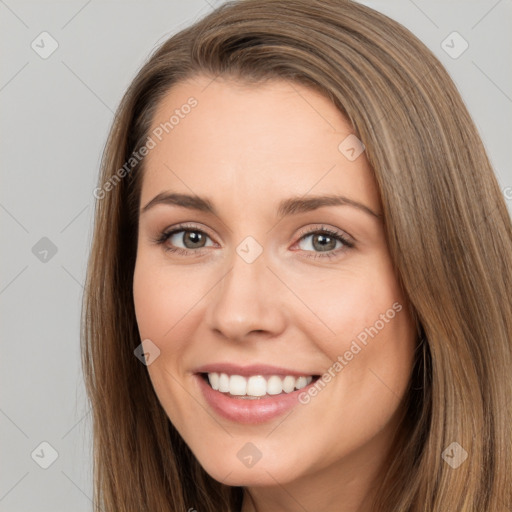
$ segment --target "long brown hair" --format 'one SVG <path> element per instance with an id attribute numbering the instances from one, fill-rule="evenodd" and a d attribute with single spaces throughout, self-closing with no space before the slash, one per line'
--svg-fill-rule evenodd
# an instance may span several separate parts
<path id="1" fill-rule="evenodd" d="M 228 77 L 252 84 L 271 79 L 283 79 L 312 87 L 329 98 L 350 123 L 363 145 L 380 191 L 388 245 L 397 275 L 411 304 L 423 339 L 406 400 L 406 413 L 375 503 L 378 512 L 499 512 L 512 509 L 512 379 L 510 375 L 512 366 L 512 227 L 507 208 L 479 135 L 453 82 L 435 56 L 404 27 L 380 13 L 348 0 L 246 0 L 229 2 L 163 43 L 142 67 L 120 103 L 103 156 L 98 188 L 93 242 L 89 262 L 83 309 L 82 356 L 86 387 L 93 411 L 94 503 L 105 512 L 181 511 L 218 512 L 239 510 L 244 489 L 220 484 L 205 472 L 168 419 L 153 390 L 146 368 L 133 354 L 140 341 L 135 315 L 132 291 L 138 227 L 137 216 L 144 159 L 130 161 L 146 141 L 157 104 L 176 82 L 199 75 Z M 469 457 L 458 467 L 448 463 L 450 457 L 464 449 Z"/>

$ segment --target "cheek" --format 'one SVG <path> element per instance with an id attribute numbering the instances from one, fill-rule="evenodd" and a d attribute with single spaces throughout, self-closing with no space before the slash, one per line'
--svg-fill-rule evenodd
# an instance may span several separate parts
<path id="1" fill-rule="evenodd" d="M 397 302 L 402 303 L 402 295 L 394 275 L 383 262 L 374 261 L 364 267 L 346 271 L 332 272 L 327 278 L 324 270 L 322 275 L 309 274 L 307 279 L 302 276 L 293 276 L 294 291 L 310 312 L 304 311 L 302 315 L 309 325 L 316 325 L 317 329 L 314 339 L 318 341 L 324 338 L 326 343 L 334 348 L 343 348 L 343 345 L 359 335 L 364 339 L 365 328 L 369 328 L 377 322 L 381 325 L 380 319 L 382 314 L 395 318 L 393 304 Z"/>
<path id="2" fill-rule="evenodd" d="M 190 273 L 167 269 L 161 263 L 152 263 L 151 258 L 141 255 L 137 260 L 134 273 L 133 289 L 135 312 L 141 338 L 148 338 L 162 341 L 170 336 L 179 326 L 180 321 L 186 316 L 193 315 L 194 306 L 204 294 L 197 279 L 191 279 Z"/>
<path id="3" fill-rule="evenodd" d="M 374 271 L 351 276 L 345 275 L 338 280 L 332 279 L 329 286 L 325 283 L 310 288 L 309 305 L 334 332 L 325 337 L 314 335 L 313 329 L 308 328 L 309 336 L 330 361 L 329 369 L 325 369 L 325 385 L 318 385 L 318 392 L 307 392 L 301 399 L 305 407 L 302 426 L 309 432 L 318 427 L 318 416 L 324 416 L 324 437 L 333 440 L 339 438 L 341 428 L 346 438 L 346 442 L 339 443 L 337 450 L 319 440 L 315 444 L 315 449 L 324 453 L 324 462 L 333 462 L 347 453 L 355 446 L 362 445 L 375 436 L 391 421 L 408 386 L 414 353 L 414 329 L 402 294 L 394 277 L 376 266 Z"/>
<path id="4" fill-rule="evenodd" d="M 407 309 L 407 304 L 390 265 L 385 261 L 374 261 L 363 269 L 335 274 L 328 280 L 311 278 L 308 286 L 303 280 L 301 286 L 296 288 L 318 319 L 313 330 L 310 321 L 302 323 L 302 328 L 331 362 L 332 373 L 342 377 L 334 378 L 334 386 L 348 404 L 353 397 L 365 395 L 370 404 L 374 396 L 382 396 L 383 386 L 392 390 L 389 398 L 393 401 L 393 394 L 401 395 L 406 387 L 414 353 L 415 328 Z M 320 336 L 318 330 L 319 320 L 325 328 Z M 337 360 L 341 364 L 332 369 Z"/>
<path id="5" fill-rule="evenodd" d="M 191 286 L 190 279 L 184 272 L 172 271 L 142 252 L 137 258 L 134 274 L 133 289 L 135 312 L 141 340 L 149 339 L 156 344 L 160 351 L 159 356 L 147 368 L 154 390 L 169 418 L 180 432 L 184 432 L 184 426 L 193 421 L 193 411 L 187 394 L 183 394 L 184 365 L 183 361 L 190 337 L 187 331 L 193 325 L 197 325 L 196 311 L 194 307 L 202 293 L 195 286 Z"/>

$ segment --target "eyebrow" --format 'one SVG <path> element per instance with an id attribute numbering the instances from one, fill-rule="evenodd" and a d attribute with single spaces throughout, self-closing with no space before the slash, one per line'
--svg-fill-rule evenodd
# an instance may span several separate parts
<path id="1" fill-rule="evenodd" d="M 341 206 L 346 205 L 351 206 L 375 218 L 381 219 L 383 214 L 377 213 L 365 205 L 349 198 L 339 195 L 323 195 L 321 196 L 310 196 L 306 198 L 302 196 L 292 197 L 284 200 L 279 203 L 277 213 L 279 217 L 283 217 L 315 210 L 327 206 Z M 215 216 L 219 216 L 211 201 L 207 198 L 203 198 L 196 195 L 162 192 L 157 195 L 142 208 L 140 213 L 143 214 L 152 208 L 157 205 L 165 205 L 178 206 L 211 214 Z"/>

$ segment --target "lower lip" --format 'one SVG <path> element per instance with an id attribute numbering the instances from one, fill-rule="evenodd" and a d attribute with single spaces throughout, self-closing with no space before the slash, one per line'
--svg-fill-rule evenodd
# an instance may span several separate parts
<path id="1" fill-rule="evenodd" d="M 307 391 L 309 387 L 313 385 L 315 381 L 311 382 L 308 386 L 290 393 L 275 395 L 271 397 L 255 399 L 234 398 L 224 393 L 214 390 L 204 379 L 201 375 L 196 374 L 195 377 L 198 379 L 200 388 L 207 402 L 214 411 L 225 418 L 234 422 L 246 424 L 257 424 L 266 422 L 278 417 L 299 404 L 298 397 L 300 393 Z"/>

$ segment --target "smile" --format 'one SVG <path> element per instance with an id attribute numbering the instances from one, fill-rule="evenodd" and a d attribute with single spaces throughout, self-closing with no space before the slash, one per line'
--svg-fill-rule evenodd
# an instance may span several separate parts
<path id="1" fill-rule="evenodd" d="M 211 372 L 203 375 L 208 381 L 213 390 L 235 397 L 249 399 L 260 399 L 266 396 L 273 396 L 283 394 L 288 394 L 305 387 L 313 381 L 314 376 L 302 376 L 296 377 L 292 375 L 288 375 L 283 377 L 276 375 L 265 376 L 261 375 L 254 375 L 246 377 L 239 375 L 229 375 L 226 373 Z"/>
<path id="2" fill-rule="evenodd" d="M 193 373 L 200 392 L 205 402 L 205 408 L 215 415 L 239 424 L 257 424 L 268 422 L 281 416 L 299 404 L 299 394 L 305 391 L 319 379 L 320 375 L 307 372 L 279 367 L 258 364 L 247 366 L 240 366 L 229 363 L 208 364 L 195 369 Z"/>

